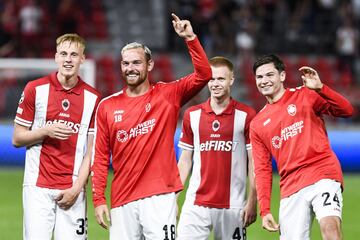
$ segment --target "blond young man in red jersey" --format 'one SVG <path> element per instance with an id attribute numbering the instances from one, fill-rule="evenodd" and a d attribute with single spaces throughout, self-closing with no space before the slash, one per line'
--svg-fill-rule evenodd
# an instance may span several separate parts
<path id="1" fill-rule="evenodd" d="M 24 222 L 24 240 L 51 240 L 53 235 L 55 240 L 62 240 L 75 239 L 82 240 L 87 238 L 86 197 L 84 188 L 90 169 L 91 152 L 94 129 L 94 120 L 95 110 L 101 95 L 92 87 L 82 81 L 78 75 L 80 66 L 85 60 L 84 50 L 86 41 L 76 34 L 66 34 L 57 38 L 55 60 L 58 65 L 58 71 L 36 80 L 28 82 L 20 99 L 14 124 L 13 145 L 17 147 L 27 146 L 23 192 Z"/>
<path id="2" fill-rule="evenodd" d="M 249 136 L 249 125 L 256 113 L 254 109 L 233 99 L 229 93 L 234 82 L 234 74 L 233 65 L 230 60 L 224 57 L 213 57 L 210 61 L 213 76 L 208 85 L 211 97 L 205 102 L 187 109 L 184 115 L 182 132 L 179 143 L 182 150 L 178 166 L 183 185 L 192 169 L 190 181 L 178 226 L 178 240 L 207 240 L 211 230 L 214 230 L 215 239 L 246 239 L 246 228 L 256 220 L 256 194 L 253 171 L 252 151 Z M 247 195 L 247 179 L 249 179 L 249 187 Z"/>
<path id="3" fill-rule="evenodd" d="M 253 120 L 250 127 L 250 135 L 253 151 L 256 186 L 263 228 L 269 231 L 280 231 L 280 239 L 288 240 L 309 239 L 312 220 L 315 215 L 319 223 L 323 239 L 329 240 L 341 239 L 342 192 L 343 178 L 339 161 L 330 146 L 323 118 L 324 114 L 336 117 L 351 117 L 353 109 L 349 101 L 322 82 L 314 69 L 304 66 L 299 69 L 302 75 L 303 85 L 299 87 L 287 89 L 284 86 L 286 76 L 284 63 L 275 55 L 266 55 L 259 58 L 254 64 L 253 68 L 257 87 L 260 93 L 266 97 L 268 103 L 257 115 Z M 275 221 L 270 210 L 272 176 L 271 155 L 276 161 L 280 177 L 281 203 L 280 201 L 279 226 Z"/>

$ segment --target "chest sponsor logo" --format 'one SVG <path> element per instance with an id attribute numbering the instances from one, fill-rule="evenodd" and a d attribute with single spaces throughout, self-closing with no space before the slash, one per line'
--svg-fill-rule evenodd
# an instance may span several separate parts
<path id="1" fill-rule="evenodd" d="M 200 143 L 200 145 L 195 148 L 195 151 L 223 151 L 227 152 L 234 151 L 236 150 L 238 145 L 239 145 L 239 142 L 228 141 L 214 140 L 209 140 L 211 141 L 206 141 L 202 143 Z"/>
<path id="2" fill-rule="evenodd" d="M 70 101 L 68 99 L 64 99 L 63 101 L 62 99 L 62 107 L 64 111 L 67 111 L 69 109 L 70 105 Z"/>
<path id="3" fill-rule="evenodd" d="M 68 126 L 72 129 L 73 133 L 76 134 L 76 133 L 83 134 L 87 133 L 88 125 L 77 123 L 71 122 L 73 121 L 68 121 L 61 119 L 57 119 L 53 120 L 49 120 L 45 123 L 48 125 L 48 124 L 61 123 L 62 123 Z"/>
<path id="4" fill-rule="evenodd" d="M 281 130 L 281 135 L 279 136 L 273 136 L 272 139 L 272 143 L 273 147 L 277 149 L 281 148 L 282 144 L 287 141 L 296 136 L 297 135 L 302 133 L 302 129 L 304 126 L 304 122 L 302 121 L 298 121 L 291 125 L 282 129 Z"/>
<path id="5" fill-rule="evenodd" d="M 292 116 L 296 116 L 295 115 L 297 111 L 297 109 L 295 105 L 294 104 L 290 104 L 289 106 L 288 104 L 287 110 L 288 114 Z"/>
<path id="6" fill-rule="evenodd" d="M 215 130 L 215 132 L 219 130 L 220 126 L 220 122 L 218 120 L 214 120 L 212 124 L 212 128 L 214 132 Z"/>
<path id="7" fill-rule="evenodd" d="M 115 110 L 113 114 L 114 114 L 114 121 L 117 122 L 121 122 L 123 118 L 122 117 L 122 116 L 124 112 L 124 110 Z"/>
<path id="8" fill-rule="evenodd" d="M 151 119 L 137 125 L 136 127 L 132 128 L 128 131 L 126 131 L 122 129 L 118 130 L 116 134 L 116 138 L 119 142 L 123 143 L 133 138 L 138 137 L 138 136 L 147 134 L 152 132 L 156 124 L 156 119 Z"/>

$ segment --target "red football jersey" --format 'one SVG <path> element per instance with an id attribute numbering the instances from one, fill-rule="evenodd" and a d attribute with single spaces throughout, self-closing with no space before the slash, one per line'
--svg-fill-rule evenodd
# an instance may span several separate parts
<path id="1" fill-rule="evenodd" d="M 106 183 L 111 153 L 114 173 L 111 189 L 111 207 L 114 208 L 135 200 L 159 194 L 180 191 L 183 187 L 180 180 L 175 158 L 174 143 L 174 135 L 176 128 L 179 111 L 181 106 L 203 88 L 211 77 L 211 69 L 206 56 L 198 40 L 187 41 L 190 54 L 195 68 L 195 72 L 179 80 L 169 83 L 159 83 L 152 85 L 148 92 L 142 96 L 134 97 L 127 96 L 125 89 L 102 100 L 99 105 L 96 116 L 94 155 L 92 165 L 93 199 L 95 207 L 106 203 L 104 192 L 106 187 Z"/>
<path id="2" fill-rule="evenodd" d="M 65 189 L 71 187 L 78 174 L 81 163 L 85 154 L 87 142 L 87 133 L 93 134 L 94 120 L 95 110 L 100 99 L 100 94 L 92 87 L 84 82 L 80 78 L 77 84 L 74 88 L 67 90 L 63 89 L 56 76 L 56 72 L 50 75 L 30 82 L 26 85 L 20 100 L 15 120 L 15 123 L 28 127 L 34 130 L 42 127 L 46 124 L 51 124 L 57 122 L 61 122 L 71 127 L 74 133 L 68 140 L 60 140 L 48 137 L 44 139 L 42 143 L 31 146 L 27 148 L 25 166 L 24 185 L 35 185 L 39 187 L 43 187 L 55 189 Z"/>
<path id="3" fill-rule="evenodd" d="M 232 99 L 226 109 L 220 114 L 216 115 L 210 107 L 210 98 L 207 102 L 188 108 L 184 115 L 182 132 L 178 146 L 184 149 L 193 151 L 193 167 L 186 198 L 186 204 L 194 204 L 207 207 L 220 208 L 240 208 L 244 207 L 246 192 L 246 185 L 248 162 L 247 153 L 247 149 L 251 149 L 249 137 L 249 130 L 250 122 L 256 113 L 252 108 Z"/>
<path id="4" fill-rule="evenodd" d="M 260 206 L 260 212 L 262 216 L 266 215 L 270 210 L 271 184 L 272 175 L 271 156 L 275 157 L 280 177 L 281 198 L 287 197 L 303 188 L 316 182 L 322 179 L 333 179 L 342 183 L 343 181 L 342 173 L 340 164 L 330 145 L 322 116 L 324 114 L 339 117 L 347 117 L 351 116 L 353 110 L 351 104 L 342 96 L 325 85 L 319 93 L 304 87 L 287 89 L 284 95 L 276 102 L 272 104 L 267 104 L 252 121 L 250 132 L 253 153 L 255 172 L 255 176 L 258 198 Z"/>

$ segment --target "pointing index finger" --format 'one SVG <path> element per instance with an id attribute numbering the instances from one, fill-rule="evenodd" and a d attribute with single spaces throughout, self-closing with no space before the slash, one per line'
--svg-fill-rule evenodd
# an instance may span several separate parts
<path id="1" fill-rule="evenodd" d="M 176 14 L 172 13 L 171 15 L 176 22 L 180 21 L 180 19 Z"/>

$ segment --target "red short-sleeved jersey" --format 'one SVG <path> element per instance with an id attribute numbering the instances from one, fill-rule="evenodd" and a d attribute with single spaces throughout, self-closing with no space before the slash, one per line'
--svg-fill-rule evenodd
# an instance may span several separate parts
<path id="1" fill-rule="evenodd" d="M 186 201 L 192 204 L 208 207 L 219 208 L 243 208 L 246 194 L 246 186 L 248 159 L 246 150 L 251 148 L 249 137 L 249 128 L 250 122 L 255 115 L 255 110 L 241 103 L 231 99 L 227 108 L 221 114 L 216 115 L 210 107 L 210 100 L 199 105 L 188 108 L 184 115 L 182 132 L 179 143 L 179 147 L 193 151 L 193 168 L 187 192 Z"/>
<path id="2" fill-rule="evenodd" d="M 47 137 L 40 143 L 27 148 L 26 153 L 24 185 L 35 185 L 41 187 L 60 189 L 70 188 L 76 178 L 84 155 L 86 150 L 87 136 L 88 133 L 93 133 L 95 110 L 100 99 L 100 95 L 95 89 L 84 82 L 80 79 L 75 87 L 69 90 L 64 90 L 58 81 L 55 73 L 30 82 L 26 85 L 19 103 L 15 119 L 15 123 L 28 127 L 32 130 L 40 128 L 47 124 L 51 124 L 57 122 L 61 122 L 71 127 L 74 133 L 68 140 L 60 140 Z"/>
<path id="3" fill-rule="evenodd" d="M 351 116 L 353 110 L 351 104 L 342 96 L 325 85 L 319 93 L 304 87 L 287 89 L 283 96 L 276 102 L 272 104 L 267 104 L 257 115 L 252 121 L 250 129 L 250 134 L 253 151 L 256 184 L 261 216 L 268 214 L 270 210 L 271 180 L 272 178 L 271 155 L 275 158 L 280 176 L 280 180 L 281 198 L 287 197 L 305 187 L 325 178 L 333 179 L 342 183 L 343 179 L 340 164 L 330 145 L 322 116 L 324 114 L 341 117 L 346 117 Z"/>
<path id="4" fill-rule="evenodd" d="M 169 83 L 158 83 L 151 86 L 148 92 L 141 96 L 135 97 L 128 97 L 125 89 L 102 100 L 99 105 L 96 116 L 94 155 L 92 165 L 93 199 L 95 207 L 106 203 L 104 192 L 105 191 L 110 158 L 112 154 L 112 163 L 114 171 L 111 193 L 111 208 L 117 207 L 132 201 L 159 194 L 180 191 L 183 187 L 180 180 L 176 163 L 173 139 L 176 128 L 180 107 L 201 90 L 211 77 L 211 69 L 206 56 L 198 40 L 198 39 L 187 42 L 194 66 L 196 72 L 179 80 Z"/>

